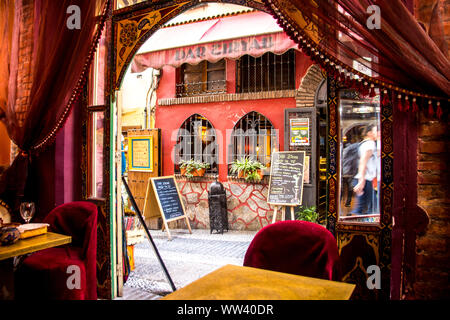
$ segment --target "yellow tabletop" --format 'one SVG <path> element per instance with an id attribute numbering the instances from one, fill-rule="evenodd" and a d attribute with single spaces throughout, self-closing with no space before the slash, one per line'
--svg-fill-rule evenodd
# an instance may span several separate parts
<path id="1" fill-rule="evenodd" d="M 231 265 L 227 265 L 216 270 L 180 289 L 164 297 L 162 300 L 348 300 L 356 285 L 345 283 L 325 280 L 277 272 L 254 268 Z"/>
<path id="2" fill-rule="evenodd" d="M 71 237 L 65 235 L 49 232 L 45 233 L 45 234 L 25 239 L 20 239 L 15 243 L 11 245 L 7 246 L 0 246 L 0 260 L 11 258 L 17 256 L 26 254 L 45 249 L 66 244 L 71 242 Z"/>

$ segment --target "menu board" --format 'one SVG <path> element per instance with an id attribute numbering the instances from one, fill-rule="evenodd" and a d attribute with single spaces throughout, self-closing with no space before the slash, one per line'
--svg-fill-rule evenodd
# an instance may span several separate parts
<path id="1" fill-rule="evenodd" d="M 171 220 L 185 215 L 183 205 L 180 198 L 174 177 L 165 177 L 163 178 L 155 178 L 151 179 L 158 201 L 161 210 L 166 220 Z"/>
<path id="2" fill-rule="evenodd" d="M 163 177 L 155 177 L 149 179 L 145 200 L 143 213 L 146 219 L 161 216 L 164 224 L 163 229 L 166 229 L 169 239 L 171 239 L 168 222 L 171 222 L 176 220 L 185 219 L 185 221 L 190 233 L 192 233 L 188 217 L 187 217 L 178 187 L 174 176 L 165 176 Z"/>
<path id="3" fill-rule="evenodd" d="M 305 156 L 305 151 L 281 151 L 273 153 L 271 164 L 271 172 L 269 185 L 268 200 L 268 204 L 287 206 L 292 206 L 301 205 L 302 201 L 304 168 Z"/>

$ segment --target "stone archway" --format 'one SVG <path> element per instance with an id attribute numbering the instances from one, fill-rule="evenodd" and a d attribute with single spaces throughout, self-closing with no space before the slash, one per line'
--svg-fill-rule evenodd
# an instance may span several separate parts
<path id="1" fill-rule="evenodd" d="M 301 83 L 296 93 L 295 100 L 296 98 L 296 105 L 298 108 L 309 107 L 314 107 L 317 90 L 322 82 L 325 78 L 322 73 L 321 69 L 318 65 L 314 64 L 308 70 L 306 74 L 303 78 Z"/>

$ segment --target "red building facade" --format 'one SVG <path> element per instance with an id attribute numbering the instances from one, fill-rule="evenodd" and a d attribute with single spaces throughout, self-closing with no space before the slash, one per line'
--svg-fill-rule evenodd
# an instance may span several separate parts
<path id="1" fill-rule="evenodd" d="M 297 91 L 313 62 L 293 44 L 283 32 L 265 34 L 239 38 L 230 30 L 223 34 L 223 30 L 229 30 L 228 26 L 239 26 L 243 29 L 252 24 L 262 26 L 275 22 L 267 13 L 253 11 L 220 18 L 223 26 L 214 25 L 205 32 L 209 37 L 222 40 L 203 44 L 196 44 L 136 55 L 132 68 L 142 70 L 144 66 L 162 66 L 161 75 L 157 92 L 157 104 L 155 112 L 155 127 L 161 130 L 163 176 L 176 175 L 180 189 L 185 198 L 187 211 L 193 225 L 198 228 L 209 228 L 208 203 L 209 184 L 217 178 L 227 189 L 229 229 L 248 230 L 257 230 L 270 223 L 274 208 L 266 202 L 268 183 L 267 177 L 257 183 L 248 183 L 229 172 L 229 165 L 238 156 L 232 156 L 233 140 L 232 136 L 237 125 L 248 117 L 258 117 L 257 121 L 266 121 L 273 129 L 270 150 L 265 150 L 265 156 L 268 160 L 265 172 L 267 176 L 270 169 L 270 156 L 273 150 L 285 150 L 285 110 L 297 107 Z M 179 131 L 186 128 L 186 121 L 193 121 L 194 116 L 207 122 L 214 134 L 213 138 L 215 158 L 214 170 L 202 178 L 188 179 L 180 174 L 176 157 Z M 183 78 L 189 80 L 186 75 L 186 65 L 175 60 L 188 60 L 187 55 L 197 66 L 207 62 L 209 67 L 217 65 L 204 59 L 220 62 L 222 75 L 216 76 L 221 82 L 208 79 L 202 83 L 205 87 L 219 83 L 220 89 L 212 92 L 190 92 L 184 82 L 184 93 L 179 90 L 183 83 Z M 176 35 L 175 28 L 184 34 L 190 30 L 197 30 L 210 21 L 218 21 L 213 16 L 206 20 L 161 29 L 167 34 Z M 211 75 L 208 71 L 204 71 L 203 78 Z M 281 47 L 276 45 L 283 41 L 288 43 Z M 281 80 L 284 75 L 291 83 Z M 252 73 L 247 78 L 245 72 Z M 277 37 L 282 40 L 271 40 Z M 257 149 L 263 148 L 258 144 Z M 247 51 L 250 55 L 244 55 Z"/>

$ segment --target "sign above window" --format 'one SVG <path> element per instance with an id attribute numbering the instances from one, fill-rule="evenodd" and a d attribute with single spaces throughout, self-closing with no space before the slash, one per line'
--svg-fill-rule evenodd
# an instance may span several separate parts
<path id="1" fill-rule="evenodd" d="M 266 34 L 241 38 L 224 40 L 211 43 L 199 44 L 188 46 L 153 52 L 149 52 L 141 54 L 137 54 L 133 60 L 131 68 L 132 72 L 141 72 L 148 68 L 160 69 L 163 65 L 169 65 L 174 67 L 178 67 L 185 63 L 195 65 L 202 61 L 206 60 L 214 63 L 224 58 L 237 59 L 244 55 L 250 55 L 257 58 L 267 52 L 272 52 L 278 54 L 282 54 L 290 49 L 298 47 L 286 34 L 282 33 Z M 174 37 L 181 36 L 173 34 Z"/>

